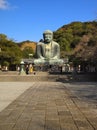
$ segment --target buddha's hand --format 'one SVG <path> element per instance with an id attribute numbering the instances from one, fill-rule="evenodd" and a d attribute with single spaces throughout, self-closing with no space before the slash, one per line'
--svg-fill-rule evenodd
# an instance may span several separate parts
<path id="1" fill-rule="evenodd" d="M 55 60 L 59 59 L 55 56 L 56 57 L 51 58 L 51 60 Z"/>
<path id="2" fill-rule="evenodd" d="M 45 60 L 45 57 L 40 57 L 40 59 Z"/>

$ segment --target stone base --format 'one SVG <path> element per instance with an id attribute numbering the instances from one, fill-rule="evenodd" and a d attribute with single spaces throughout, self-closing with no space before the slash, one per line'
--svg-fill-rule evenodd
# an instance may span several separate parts
<path id="1" fill-rule="evenodd" d="M 48 65 L 63 65 L 64 61 L 61 59 L 49 59 L 51 60 L 43 59 L 35 59 L 34 62 L 35 65 L 45 65 L 43 66 Z"/>

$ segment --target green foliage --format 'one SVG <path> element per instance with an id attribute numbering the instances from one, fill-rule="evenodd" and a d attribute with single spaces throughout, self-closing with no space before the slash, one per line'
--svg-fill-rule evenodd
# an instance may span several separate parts
<path id="1" fill-rule="evenodd" d="M 70 46 L 70 42 L 71 43 L 73 39 L 72 30 L 70 29 L 66 30 L 65 31 L 63 30 L 59 30 L 59 31 L 55 33 L 55 37 L 54 38 L 60 45 L 61 51 L 70 51 L 71 50 Z"/>
<path id="2" fill-rule="evenodd" d="M 3 66 L 9 66 L 9 62 L 5 61 L 3 62 Z"/>
<path id="3" fill-rule="evenodd" d="M 9 63 L 10 64 L 16 64 L 20 63 L 20 60 L 22 56 L 22 53 L 20 49 L 17 44 L 13 41 L 8 39 L 6 35 L 2 34 L 0 34 L 0 46 L 1 50 L 0 55 L 1 63 L 2 65 L 5 61 Z"/>
<path id="4" fill-rule="evenodd" d="M 25 47 L 23 51 L 22 52 L 23 54 L 23 58 L 29 58 L 29 54 L 34 54 L 34 52 L 32 48 L 30 47 Z"/>
<path id="5" fill-rule="evenodd" d="M 81 39 L 79 36 L 75 36 L 75 38 L 73 38 L 73 39 L 70 46 L 71 48 L 75 48 L 77 46 Z"/>
<path id="6" fill-rule="evenodd" d="M 54 33 L 54 40 L 58 42 L 60 44 L 61 52 L 61 57 L 65 57 L 66 53 L 72 57 L 73 57 L 72 60 L 76 60 L 76 57 L 81 56 L 79 57 L 83 57 L 83 54 L 85 54 L 85 48 L 89 48 L 90 45 L 92 51 L 94 49 L 92 49 L 93 47 L 96 48 L 93 46 L 97 46 L 97 21 L 92 21 L 94 22 L 73 22 L 67 25 L 65 25 L 60 28 L 56 31 Z M 94 56 L 93 53 L 94 52 L 91 52 L 91 57 Z M 86 57 L 88 60 L 88 55 Z M 80 58 L 77 58 L 77 62 L 78 60 Z M 83 60 L 85 59 L 83 58 L 82 58 Z"/>
<path id="7" fill-rule="evenodd" d="M 0 34 L 0 42 L 6 42 L 7 40 L 7 36 L 4 34 Z"/>

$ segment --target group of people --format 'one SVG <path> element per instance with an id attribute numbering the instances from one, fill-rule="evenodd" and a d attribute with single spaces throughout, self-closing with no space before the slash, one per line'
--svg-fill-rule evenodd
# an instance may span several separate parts
<path id="1" fill-rule="evenodd" d="M 31 63 L 30 65 L 26 65 L 26 70 L 25 68 L 26 74 L 32 74 L 33 72 L 33 67 Z"/>

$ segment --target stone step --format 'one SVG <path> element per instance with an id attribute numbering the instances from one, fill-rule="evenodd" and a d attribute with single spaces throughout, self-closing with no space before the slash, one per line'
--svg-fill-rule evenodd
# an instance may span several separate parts
<path id="1" fill-rule="evenodd" d="M 7 71 L 9 72 L 0 72 L 0 82 L 7 82 L 5 81 L 14 82 L 18 81 L 21 82 L 19 81 L 27 82 L 42 81 L 47 81 L 52 82 L 52 81 L 67 82 L 86 82 L 97 81 L 97 75 L 93 74 L 78 74 L 74 75 L 70 74 L 50 74 L 47 72 L 35 72 L 35 75 L 34 73 L 26 75 L 27 74 L 23 75 L 19 75 L 19 72 L 13 71 L 14 72 Z"/>
<path id="2" fill-rule="evenodd" d="M 89 76 L 87 76 L 83 75 L 85 76 L 79 75 L 76 77 L 72 77 L 72 75 L 0 75 L 0 82 L 21 82 L 21 81 L 25 82 L 29 82 L 42 81 L 47 81 L 52 82 L 56 81 L 61 82 L 92 82 L 97 81 L 97 77 Z"/>

